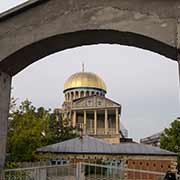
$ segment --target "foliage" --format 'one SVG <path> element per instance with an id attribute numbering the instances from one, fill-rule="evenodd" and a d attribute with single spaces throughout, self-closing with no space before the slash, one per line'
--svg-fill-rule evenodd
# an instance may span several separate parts
<path id="1" fill-rule="evenodd" d="M 57 143 L 61 141 L 64 141 L 68 139 L 71 139 L 77 136 L 75 132 L 75 129 L 71 126 L 69 126 L 70 119 L 66 118 L 67 119 L 63 119 L 63 116 L 60 114 L 53 114 L 55 113 L 51 114 L 51 117 L 50 130 L 52 137 L 52 138 L 50 143 Z"/>
<path id="2" fill-rule="evenodd" d="M 8 161 L 6 163 L 6 169 L 11 169 L 18 168 L 18 164 L 16 162 L 12 162 Z"/>
<path id="3" fill-rule="evenodd" d="M 38 160 L 38 156 L 35 153 L 37 148 L 50 144 L 52 144 L 69 138 L 74 136 L 73 132 L 71 127 L 65 127 L 62 121 L 61 115 L 57 120 L 56 115 L 42 107 L 38 108 L 35 108 L 30 101 L 26 100 L 16 109 L 13 104 L 13 110 L 10 111 L 9 123 L 8 132 L 7 155 L 7 162 L 15 162 L 30 161 L 34 161 Z"/>
<path id="4" fill-rule="evenodd" d="M 165 129 L 163 135 L 162 133 L 160 144 L 161 144 L 161 148 L 171 151 L 178 153 L 178 170 L 180 173 L 180 120 L 176 120 L 172 122 L 170 127 Z"/>

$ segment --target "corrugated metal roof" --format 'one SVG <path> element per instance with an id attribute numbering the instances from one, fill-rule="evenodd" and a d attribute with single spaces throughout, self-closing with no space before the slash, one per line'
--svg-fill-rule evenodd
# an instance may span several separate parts
<path id="1" fill-rule="evenodd" d="M 108 144 L 107 142 L 100 139 L 95 138 L 88 136 L 83 136 L 83 138 L 82 139 L 78 138 L 80 137 L 76 138 L 62 142 L 50 145 L 37 149 L 37 151 L 42 152 L 50 152 L 73 153 L 112 153 L 112 145 Z"/>
<path id="2" fill-rule="evenodd" d="M 148 145 L 141 144 L 135 143 L 128 143 L 112 144 L 108 144 L 106 141 L 92 137 L 88 136 L 83 136 L 82 140 L 81 138 L 76 138 L 62 142 L 50 145 L 37 149 L 37 152 L 43 152 L 62 153 L 67 153 L 86 154 L 129 154 L 134 155 L 132 154 L 141 155 L 171 155 L 176 156 L 177 154 L 172 152 Z"/>
<path id="3" fill-rule="evenodd" d="M 158 148 L 160 147 L 155 147 L 150 145 L 146 145 L 137 143 L 120 143 L 122 144 L 114 145 L 113 146 L 113 151 L 114 153 L 123 154 L 133 154 L 150 155 L 177 155 L 176 153 L 172 152 L 162 149 Z"/>

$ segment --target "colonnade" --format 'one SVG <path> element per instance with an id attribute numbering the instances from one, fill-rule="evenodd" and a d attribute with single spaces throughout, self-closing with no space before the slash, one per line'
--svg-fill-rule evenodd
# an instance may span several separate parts
<path id="1" fill-rule="evenodd" d="M 108 116 L 109 114 L 108 109 L 104 109 L 103 112 L 104 110 L 104 134 L 108 134 L 110 129 L 110 127 L 108 127 Z M 115 130 L 114 134 L 119 134 L 119 112 L 118 108 L 113 109 L 115 112 Z M 94 120 L 93 133 L 94 135 L 98 135 L 97 130 L 98 129 L 97 126 L 97 118 L 98 110 L 92 110 L 94 115 L 94 119 L 92 120 Z M 83 132 L 88 134 L 87 129 L 88 131 L 87 126 L 87 115 L 89 110 L 84 110 L 83 113 L 83 121 L 84 131 L 86 132 Z M 77 112 L 79 112 L 74 110 L 73 112 L 72 125 L 74 127 L 76 127 L 77 123 Z"/>

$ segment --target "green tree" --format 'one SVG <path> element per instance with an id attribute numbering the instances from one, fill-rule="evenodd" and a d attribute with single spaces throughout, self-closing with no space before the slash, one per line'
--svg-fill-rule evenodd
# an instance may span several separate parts
<path id="1" fill-rule="evenodd" d="M 42 107 L 38 109 L 35 108 L 30 101 L 26 100 L 22 102 L 18 109 L 13 111 L 10 115 L 9 122 L 8 138 L 7 151 L 8 149 L 9 159 L 12 161 L 28 161 L 35 160 L 35 149 L 41 146 L 46 145 L 51 137 L 47 132 L 48 132 L 48 128 L 50 121 L 50 119 L 49 110 L 46 110 Z"/>
<path id="2" fill-rule="evenodd" d="M 178 153 L 178 168 L 177 166 L 179 173 L 180 171 L 180 120 L 178 119 L 174 121 L 173 121 L 170 126 L 169 128 L 166 128 L 161 136 L 160 145 L 161 143 L 161 148 L 171 151 Z"/>
<path id="3" fill-rule="evenodd" d="M 51 117 L 50 129 L 51 135 L 52 139 L 51 137 L 51 142 L 49 143 L 56 143 L 67 140 L 67 139 L 71 139 L 76 137 L 77 135 L 75 129 L 74 127 L 73 129 L 73 127 L 69 125 L 70 119 L 66 118 L 67 119 L 64 119 L 62 114 L 56 114 L 52 113 L 50 119 Z"/>
<path id="4" fill-rule="evenodd" d="M 7 151 L 8 155 L 7 162 L 15 162 L 30 161 L 34 161 L 38 160 L 38 156 L 35 153 L 37 148 L 50 144 L 56 143 L 61 141 L 75 137 L 74 131 L 72 127 L 66 125 L 70 120 L 66 120 L 62 121 L 62 117 L 60 114 L 58 117 L 53 113 L 50 112 L 50 108 L 49 111 L 42 107 L 38 108 L 34 107 L 30 101 L 26 100 L 22 102 L 20 106 L 16 109 L 16 103 L 13 97 L 13 102 L 10 111 L 8 131 L 8 136 Z"/>

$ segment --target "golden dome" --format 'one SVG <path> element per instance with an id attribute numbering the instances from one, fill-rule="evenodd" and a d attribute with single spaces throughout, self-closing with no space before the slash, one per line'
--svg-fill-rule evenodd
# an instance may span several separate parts
<path id="1" fill-rule="evenodd" d="M 79 72 L 74 74 L 68 78 L 64 85 L 64 91 L 69 90 L 67 89 L 82 88 L 91 88 L 100 89 L 106 92 L 106 86 L 104 82 L 100 77 L 93 73 L 87 72 Z"/>

